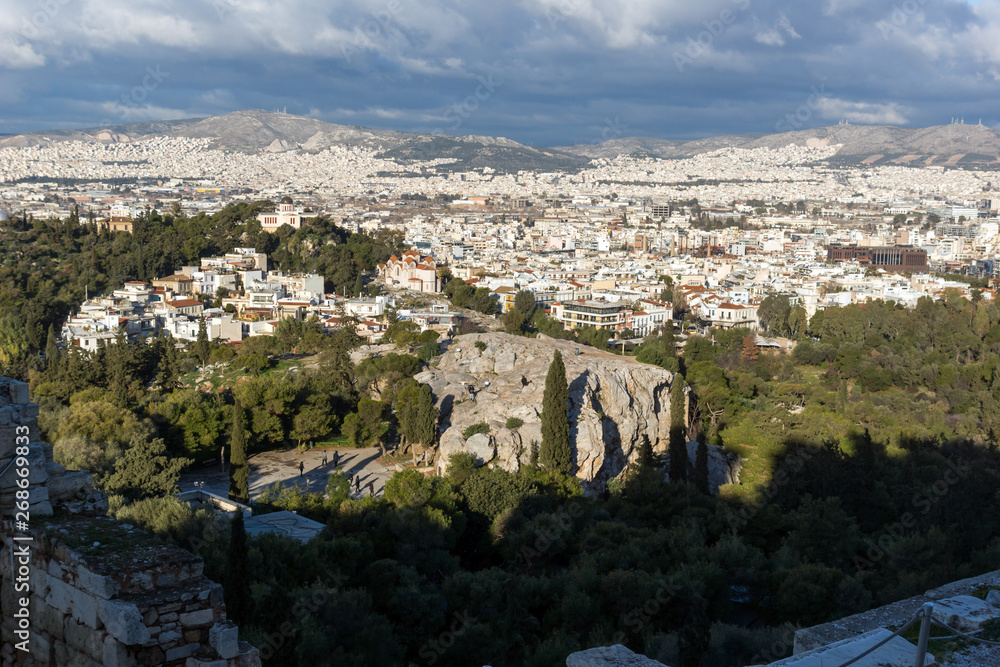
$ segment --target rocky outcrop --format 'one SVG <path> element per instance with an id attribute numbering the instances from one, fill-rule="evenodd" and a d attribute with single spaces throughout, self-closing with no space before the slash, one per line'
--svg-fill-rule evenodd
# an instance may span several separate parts
<path id="1" fill-rule="evenodd" d="M 633 652 L 623 645 L 618 644 L 608 647 L 602 647 L 574 653 L 567 657 L 566 663 L 567 667 L 669 667 L 662 663 Z"/>
<path id="2" fill-rule="evenodd" d="M 567 371 L 570 399 L 570 433 L 576 473 L 589 493 L 601 492 L 606 481 L 622 474 L 628 462 L 635 460 L 644 434 L 656 452 L 666 451 L 669 442 L 670 388 L 675 376 L 666 370 L 592 348 L 542 336 L 532 339 L 500 333 L 462 335 L 452 340 L 433 368 L 415 376 L 418 381 L 431 385 L 440 411 L 440 441 L 436 464 L 439 472 L 445 473 L 451 454 L 472 450 L 483 463 L 491 462 L 513 473 L 530 459 L 532 446 L 541 442 L 540 414 L 547 370 L 556 350 L 561 350 Z M 482 422 L 488 425 L 491 433 L 465 438 L 462 433 L 470 426 Z M 518 428 L 506 428 L 511 418 L 522 421 Z"/>

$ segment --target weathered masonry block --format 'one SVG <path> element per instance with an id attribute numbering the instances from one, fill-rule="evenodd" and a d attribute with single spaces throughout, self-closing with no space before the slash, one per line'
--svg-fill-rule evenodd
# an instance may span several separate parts
<path id="1" fill-rule="evenodd" d="M 258 667 L 261 663 L 257 649 L 238 639 L 238 629 L 226 616 L 222 587 L 205 577 L 201 559 L 142 530 L 106 517 L 107 499 L 93 488 L 90 473 L 67 471 L 53 461 L 51 446 L 40 441 L 37 423 L 38 407 L 29 402 L 27 384 L 0 377 L 0 471 L 7 469 L 0 478 L 0 637 L 0 666 L 77 665 L 99 667 L 137 667 L 147 665 L 237 667 Z M 30 499 L 29 530 L 15 526 L 15 475 L 8 465 L 15 456 L 19 426 L 28 427 Z M 30 621 L 28 652 L 16 650 L 18 621 L 13 616 L 26 596 Z M 26 572 L 29 591 L 17 590 L 18 580 Z"/>

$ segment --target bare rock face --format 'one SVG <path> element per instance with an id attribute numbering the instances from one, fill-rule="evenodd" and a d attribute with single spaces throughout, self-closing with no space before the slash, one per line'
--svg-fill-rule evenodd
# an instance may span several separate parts
<path id="1" fill-rule="evenodd" d="M 541 336 L 531 339 L 502 333 L 469 334 L 455 338 L 433 368 L 415 377 L 432 388 L 441 416 L 437 469 L 444 474 L 451 454 L 472 451 L 483 461 L 514 472 L 529 461 L 533 444 L 541 445 L 540 415 L 546 375 L 556 349 L 561 351 L 567 371 L 570 399 L 570 434 L 576 473 L 589 493 L 601 492 L 606 481 L 619 475 L 630 461 L 635 461 L 644 434 L 656 452 L 667 450 L 669 429 L 671 372 L 585 346 Z M 473 436 L 467 442 L 462 434 L 469 426 L 483 421 L 490 426 L 489 438 Z M 507 428 L 509 418 L 517 418 L 523 423 L 515 429 Z"/>

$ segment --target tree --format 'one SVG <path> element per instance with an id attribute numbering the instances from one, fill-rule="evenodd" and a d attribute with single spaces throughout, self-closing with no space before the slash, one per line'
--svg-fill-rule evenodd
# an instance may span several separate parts
<path id="1" fill-rule="evenodd" d="M 177 483 L 182 470 L 193 462 L 188 458 L 170 458 L 165 455 L 166 445 L 161 438 L 152 439 L 140 438 L 133 441 L 122 457 L 115 461 L 113 472 L 101 479 L 99 485 L 105 493 L 121 495 L 131 501 L 153 496 L 168 496 L 178 492 Z"/>
<path id="2" fill-rule="evenodd" d="M 237 401 L 233 408 L 233 429 L 230 444 L 230 483 L 229 496 L 231 500 L 245 504 L 249 504 L 249 467 L 246 454 L 247 444 L 244 423 L 244 411 L 241 403 Z"/>
<path id="3" fill-rule="evenodd" d="M 329 403 L 322 394 L 312 394 L 306 403 L 295 416 L 293 422 L 293 427 L 290 433 L 291 437 L 295 438 L 301 447 L 304 441 L 314 440 L 330 433 L 336 425 L 336 417 L 332 414 Z"/>
<path id="4" fill-rule="evenodd" d="M 58 372 L 59 360 L 59 351 L 54 326 L 50 324 L 48 330 L 45 351 L 45 355 L 46 369 L 49 373 L 51 377 Z"/>
<path id="5" fill-rule="evenodd" d="M 411 380 L 409 384 L 398 392 L 396 396 L 395 407 L 400 426 L 400 432 L 406 444 L 413 444 L 432 445 L 436 439 L 437 429 L 437 413 L 431 388 L 425 384 L 417 384 Z"/>
<path id="6" fill-rule="evenodd" d="M 527 290 L 519 290 L 515 296 L 514 307 L 523 316 L 524 322 L 530 324 L 537 310 L 537 305 L 534 293 Z"/>
<path id="7" fill-rule="evenodd" d="M 788 320 L 791 310 L 790 302 L 787 296 L 783 295 L 771 295 L 763 299 L 758 309 L 758 319 L 767 331 L 769 333 L 773 335 L 784 335 L 787 331 Z"/>
<path id="8" fill-rule="evenodd" d="M 670 392 L 670 412 L 669 453 L 670 467 L 669 472 L 671 481 L 685 481 L 687 477 L 687 464 L 688 460 L 685 434 L 686 420 L 686 399 L 684 391 L 685 377 L 680 374 L 675 374 Z"/>
<path id="9" fill-rule="evenodd" d="M 709 478 L 708 455 L 708 445 L 703 441 L 698 444 L 694 472 L 694 480 L 696 487 L 701 493 L 710 494 Z"/>
<path id="10" fill-rule="evenodd" d="M 526 324 L 526 320 L 521 311 L 515 307 L 510 310 L 503 316 L 504 332 L 515 335 L 521 335 L 524 331 Z"/>
<path id="11" fill-rule="evenodd" d="M 354 447 L 368 447 L 376 445 L 383 449 L 382 437 L 387 430 L 385 420 L 388 406 L 382 402 L 363 397 L 358 403 L 357 411 L 345 416 L 341 432 L 348 437 L 350 444 Z M 384 454 L 384 450 L 380 453 Z"/>
<path id="12" fill-rule="evenodd" d="M 756 341 L 756 334 L 751 333 L 744 336 L 741 354 L 741 358 L 744 363 L 752 363 L 757 361 L 759 352 Z"/>
<path id="13" fill-rule="evenodd" d="M 542 442 L 539 452 L 539 461 L 543 469 L 569 475 L 572 471 L 572 456 L 569 440 L 569 396 L 566 372 L 561 353 L 557 350 L 549 367 L 544 388 L 541 421 Z"/>
<path id="14" fill-rule="evenodd" d="M 249 546 L 242 511 L 237 511 L 231 523 L 229 546 L 227 553 L 227 580 L 225 588 L 225 598 L 227 614 L 236 623 L 242 625 L 248 624 L 253 614 L 254 603 L 250 587 L 251 579 L 248 565 L 249 557 Z"/>
<path id="15" fill-rule="evenodd" d="M 199 324 L 197 336 L 193 349 L 195 355 L 199 360 L 202 366 L 207 365 L 211 349 L 206 326 L 205 317 L 199 318 Z"/>

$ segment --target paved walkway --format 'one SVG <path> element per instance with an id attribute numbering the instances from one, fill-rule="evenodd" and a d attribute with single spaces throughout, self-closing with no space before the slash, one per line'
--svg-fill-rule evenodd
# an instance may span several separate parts
<path id="1" fill-rule="evenodd" d="M 383 462 L 379 460 L 379 448 L 327 448 L 328 466 L 321 465 L 324 448 L 314 448 L 303 453 L 296 449 L 258 453 L 250 457 L 250 482 L 249 487 L 251 498 L 256 498 L 269 486 L 278 483 L 284 486 L 298 486 L 304 491 L 321 492 L 325 490 L 329 475 L 335 471 L 333 464 L 334 451 L 340 454 L 338 466 L 342 472 L 360 475 L 360 491 L 356 491 L 351 485 L 352 497 L 357 498 L 372 495 L 366 487 L 369 482 L 374 482 L 374 495 L 381 495 L 386 481 L 395 473 L 395 467 L 386 468 Z M 228 474 L 222 472 L 217 459 L 214 463 L 192 467 L 183 473 L 179 481 L 180 491 L 195 490 L 194 482 L 204 482 L 204 490 L 228 498 Z M 304 474 L 300 475 L 299 468 L 300 462 L 304 464 Z"/>

